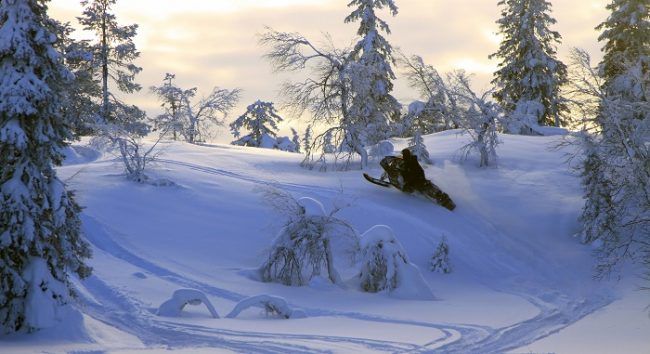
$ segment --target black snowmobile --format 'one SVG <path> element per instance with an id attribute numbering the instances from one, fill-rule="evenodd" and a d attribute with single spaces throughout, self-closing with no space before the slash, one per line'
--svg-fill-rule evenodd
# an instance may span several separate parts
<path id="1" fill-rule="evenodd" d="M 404 192 L 409 192 L 404 189 L 405 184 L 402 172 L 404 169 L 405 162 L 402 158 L 394 156 L 387 156 L 381 160 L 380 165 L 385 170 L 380 179 L 372 177 L 365 173 L 363 174 L 366 180 L 374 184 L 386 187 L 394 186 L 396 188 Z M 445 193 L 437 186 L 429 180 L 426 180 L 419 188 L 415 189 L 427 198 L 444 207 L 450 210 L 454 210 L 456 206 L 449 196 Z"/>

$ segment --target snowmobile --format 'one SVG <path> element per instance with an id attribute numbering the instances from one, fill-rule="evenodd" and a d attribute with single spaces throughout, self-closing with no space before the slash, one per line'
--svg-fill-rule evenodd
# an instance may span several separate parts
<path id="1" fill-rule="evenodd" d="M 363 174 L 365 179 L 374 184 L 386 187 L 392 186 L 404 192 L 404 183 L 401 171 L 403 171 L 404 160 L 402 158 L 394 156 L 386 156 L 381 160 L 380 165 L 385 171 L 379 179 L 370 176 L 366 173 Z M 456 206 L 449 196 L 449 195 L 443 192 L 440 188 L 427 179 L 423 186 L 416 190 L 428 199 L 450 210 L 454 210 Z"/>

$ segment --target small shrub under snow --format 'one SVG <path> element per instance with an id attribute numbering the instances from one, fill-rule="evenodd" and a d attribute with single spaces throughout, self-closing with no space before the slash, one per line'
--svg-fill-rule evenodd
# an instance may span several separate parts
<path id="1" fill-rule="evenodd" d="M 445 236 L 443 237 L 432 257 L 430 265 L 432 271 L 440 272 L 446 274 L 452 273 L 452 268 L 451 264 L 449 260 L 449 247 Z"/>
<path id="2" fill-rule="evenodd" d="M 354 254 L 358 249 L 358 237 L 356 232 L 350 225 L 334 216 L 338 208 L 327 215 L 321 203 L 311 198 L 294 199 L 291 195 L 283 191 L 275 189 L 263 190 L 266 201 L 276 210 L 283 212 L 288 218 L 284 226 L 274 241 L 269 256 L 259 269 L 259 273 L 262 280 L 268 282 L 277 282 L 287 285 L 301 286 L 307 284 L 314 277 L 323 274 L 334 284 L 342 284 L 341 279 L 335 265 L 336 258 L 349 254 Z"/>
<path id="3" fill-rule="evenodd" d="M 289 319 L 290 318 L 302 318 L 306 317 L 305 313 L 300 309 L 291 308 L 284 298 L 275 296 L 262 294 L 260 295 L 249 297 L 240 301 L 230 313 L 225 318 L 235 318 L 243 311 L 252 307 L 260 307 L 264 309 L 265 313 L 269 316 Z"/>
<path id="4" fill-rule="evenodd" d="M 204 293 L 198 290 L 192 289 L 177 289 L 173 294 L 171 298 L 160 305 L 156 315 L 170 317 L 179 317 L 182 311 L 186 305 L 199 305 L 204 304 L 214 319 L 219 317 L 218 313 Z"/>
<path id="5" fill-rule="evenodd" d="M 361 254 L 362 258 L 359 276 L 361 288 L 367 292 L 377 292 L 386 291 L 395 297 L 408 299 L 429 300 L 435 298 L 416 266 L 409 262 L 405 251 L 400 243 L 395 239 L 393 231 L 390 227 L 383 225 L 376 225 L 363 234 L 361 240 Z"/>

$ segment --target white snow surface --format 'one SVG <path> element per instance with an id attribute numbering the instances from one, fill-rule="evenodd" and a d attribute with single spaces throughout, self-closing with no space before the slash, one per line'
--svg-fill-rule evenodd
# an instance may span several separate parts
<path id="1" fill-rule="evenodd" d="M 650 321 L 644 309 L 648 302 L 647 294 L 636 291 L 635 269 L 627 269 L 622 282 L 594 281 L 592 249 L 571 236 L 579 230 L 578 217 L 582 203 L 579 180 L 565 164 L 564 151 L 550 148 L 562 138 L 500 135 L 499 168 L 479 169 L 475 161 L 457 162 L 457 150 L 468 142 L 457 130 L 423 137 L 434 164 L 425 173 L 458 204 L 453 213 L 420 197 L 366 183 L 359 171 L 323 173 L 300 168 L 301 155 L 282 151 L 222 145 L 194 145 L 177 142 L 164 143 L 159 161 L 150 165 L 149 175 L 174 181 L 175 186 L 161 187 L 127 181 L 114 157 L 91 153 L 83 143 L 76 143 L 70 161 L 58 169 L 59 176 L 74 190 L 83 207 L 83 226 L 94 252 L 92 277 L 77 282 L 79 307 L 56 326 L 36 333 L 0 337 L 0 353 L 69 352 L 106 352 L 127 353 L 173 352 L 184 353 L 233 352 L 257 353 L 318 352 L 362 353 L 371 352 L 478 352 L 647 353 Z M 267 184 L 284 189 L 298 198 L 309 197 L 322 202 L 326 211 L 345 198 L 351 203 L 336 215 L 361 231 L 380 224 L 389 226 L 436 296 L 434 301 L 404 300 L 328 284 L 326 279 L 299 288 L 255 281 L 245 271 L 259 266 L 283 221 L 261 201 L 256 189 Z M 213 319 L 199 306 L 186 307 L 180 317 L 156 317 L 156 308 L 180 287 L 200 290 L 217 309 L 233 309 L 241 300 L 260 293 L 285 298 L 289 307 L 303 308 L 306 318 L 277 321 L 260 315 Z M 445 275 L 427 271 L 427 264 L 443 234 L 447 237 L 455 272 Z M 406 146 L 407 138 L 392 140 L 398 150 Z M 380 168 L 374 163 L 366 172 L 380 176 Z"/>

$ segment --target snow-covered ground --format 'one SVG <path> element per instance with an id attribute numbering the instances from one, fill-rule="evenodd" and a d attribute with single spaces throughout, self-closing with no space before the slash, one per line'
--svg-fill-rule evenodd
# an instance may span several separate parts
<path id="1" fill-rule="evenodd" d="M 650 353 L 650 321 L 645 307 L 650 302 L 646 293 L 636 291 L 635 278 L 628 274 L 621 282 L 592 281 L 592 251 L 570 235 L 578 231 L 577 217 L 582 204 L 579 181 L 565 163 L 564 150 L 552 149 L 560 137 L 501 136 L 499 168 L 478 169 L 474 160 L 461 163 L 454 157 L 467 139 L 452 131 L 424 137 L 434 164 L 426 169 L 426 175 L 447 192 L 458 205 L 453 213 L 422 198 L 367 183 L 358 171 L 324 173 L 300 168 L 301 155 L 270 150 L 219 145 L 200 146 L 168 141 L 158 162 L 150 167 L 150 176 L 174 181 L 174 186 L 139 185 L 126 180 L 112 156 L 100 154 L 78 143 L 59 172 L 84 206 L 83 219 L 86 235 L 93 246 L 93 277 L 78 283 L 81 314 L 72 310 L 60 326 L 33 334 L 5 337 L 0 340 L 0 353 L 65 352 L 88 353 L 94 352 L 141 353 L 172 351 L 183 353 L 226 352 L 265 353 L 308 352 L 475 352 Z M 263 202 L 258 188 L 278 187 L 297 197 L 310 197 L 321 201 L 328 210 L 343 201 L 351 204 L 337 214 L 362 233 L 378 223 L 389 226 L 434 293 L 435 301 L 406 300 L 335 286 L 323 278 L 314 279 L 308 286 L 294 287 L 256 281 L 248 275 L 263 262 L 283 220 Z M 305 318 L 278 319 L 267 316 L 258 308 L 244 310 L 235 318 L 224 318 L 241 299 L 266 293 L 286 299 L 290 307 L 304 310 Z M 193 288 L 205 294 L 221 318 L 214 318 L 205 306 L 187 306 L 180 317 L 156 316 L 159 305 L 170 299 L 175 289 Z M 454 272 L 448 275 L 429 272 L 429 259 L 444 235 L 448 240 Z M 381 174 L 376 163 L 368 173 Z M 397 140 L 397 149 L 407 142 Z"/>

